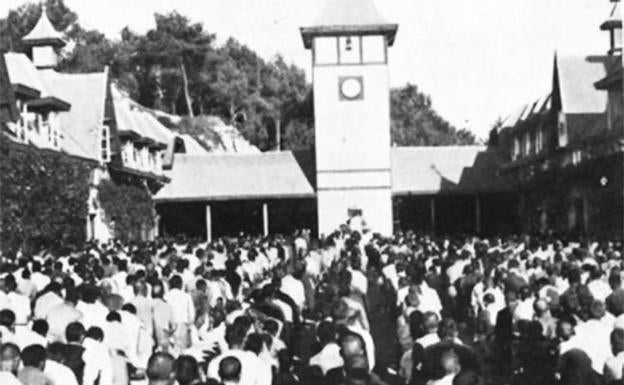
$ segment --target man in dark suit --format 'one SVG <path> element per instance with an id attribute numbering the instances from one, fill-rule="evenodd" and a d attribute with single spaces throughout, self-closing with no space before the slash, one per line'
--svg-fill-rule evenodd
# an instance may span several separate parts
<path id="1" fill-rule="evenodd" d="M 502 374 L 509 369 L 509 365 L 512 357 L 512 344 L 514 337 L 514 327 L 513 314 L 519 302 L 517 293 L 513 290 L 506 290 L 505 295 L 506 307 L 499 311 L 497 316 L 495 328 L 495 348 L 497 352 L 497 356 L 500 361 L 498 367 Z"/>

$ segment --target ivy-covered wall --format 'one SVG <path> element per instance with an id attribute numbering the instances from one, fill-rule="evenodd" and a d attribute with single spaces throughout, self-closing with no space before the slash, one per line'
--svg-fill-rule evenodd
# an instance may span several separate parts
<path id="1" fill-rule="evenodd" d="M 93 162 L 81 159 L 56 151 L 39 149 L 34 147 L 15 143 L 0 137 L 0 249 L 5 253 L 15 252 L 20 249 L 28 253 L 33 253 L 45 248 L 70 247 L 79 247 L 84 243 L 86 235 L 86 221 L 88 209 L 88 199 L 91 171 L 98 165 Z"/>
<path id="2" fill-rule="evenodd" d="M 115 238 L 125 241 L 132 240 L 142 240 L 146 238 L 148 232 L 154 227 L 155 207 L 147 187 L 141 185 L 116 183 L 110 180 L 102 180 L 98 186 L 98 200 L 101 207 L 103 209 L 105 221 L 114 233 Z"/>

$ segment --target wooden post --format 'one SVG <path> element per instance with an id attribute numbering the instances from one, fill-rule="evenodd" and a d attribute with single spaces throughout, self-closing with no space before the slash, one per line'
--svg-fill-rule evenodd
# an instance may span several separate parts
<path id="1" fill-rule="evenodd" d="M 206 234 L 207 242 L 212 242 L 212 222 L 211 211 L 211 207 L 208 203 L 205 208 L 206 231 Z"/>
<path id="2" fill-rule="evenodd" d="M 263 235 L 268 237 L 269 233 L 269 219 L 268 204 L 263 202 L 262 207 L 263 227 Z"/>
<path id="3" fill-rule="evenodd" d="M 431 231 L 435 233 L 436 220 L 435 205 L 435 197 L 431 197 L 430 200 L 430 217 Z"/>
<path id="4" fill-rule="evenodd" d="M 481 208 L 480 197 L 477 195 L 475 195 L 475 229 L 476 233 L 480 233 L 481 231 Z"/>

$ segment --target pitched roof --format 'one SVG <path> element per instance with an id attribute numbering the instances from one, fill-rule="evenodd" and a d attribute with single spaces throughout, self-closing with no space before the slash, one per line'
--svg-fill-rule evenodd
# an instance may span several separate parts
<path id="1" fill-rule="evenodd" d="M 118 131 L 133 132 L 138 136 L 154 144 L 164 147 L 173 140 L 174 134 L 161 123 L 149 112 L 116 87 L 112 85 L 111 90 L 113 100 Z"/>
<path id="2" fill-rule="evenodd" d="M 51 95 L 48 91 L 45 83 L 40 75 L 39 71 L 34 64 L 26 55 L 22 53 L 9 52 L 4 54 L 11 84 L 15 85 L 19 84 L 38 91 L 44 96 Z"/>
<path id="3" fill-rule="evenodd" d="M 562 111 L 567 114 L 605 113 L 607 104 L 607 94 L 595 88 L 594 82 L 604 78 L 607 73 L 607 69 L 611 66 L 614 60 L 621 60 L 621 57 L 605 56 L 558 56 L 556 59 L 556 69 L 558 74 Z"/>
<path id="4" fill-rule="evenodd" d="M 72 107 L 70 111 L 59 114 L 59 126 L 63 135 L 62 149 L 70 154 L 99 161 L 101 154 L 100 136 L 104 118 L 106 94 L 108 79 L 107 71 L 99 73 L 75 74 L 58 73 L 52 70 L 45 70 L 40 72 L 44 77 L 47 87 L 57 95 L 71 103 Z"/>
<path id="5" fill-rule="evenodd" d="M 341 33 L 376 33 L 385 34 L 388 38 L 388 45 L 392 45 L 399 25 L 390 23 L 382 16 L 375 5 L 373 0 L 326 0 L 326 1 L 319 15 L 312 26 L 301 28 L 301 30 L 306 48 L 311 48 L 311 37 L 319 35 Z"/>
<path id="6" fill-rule="evenodd" d="M 19 112 L 18 112 L 14 93 L 9 79 L 6 65 L 4 55 L 0 55 L 0 123 L 14 122 L 18 120 L 19 116 Z"/>
<path id="7" fill-rule="evenodd" d="M 50 44 L 56 46 L 64 46 L 65 44 L 62 34 L 54 28 L 47 15 L 46 8 L 47 7 L 43 6 L 40 18 L 32 30 L 28 34 L 23 37 L 23 41 L 27 44 L 33 45 L 43 43 Z"/>
<path id="8" fill-rule="evenodd" d="M 375 5 L 373 0 L 327 0 L 313 24 L 316 26 L 351 25 L 376 25 L 389 24 L 387 20 L 382 16 Z"/>
<path id="9" fill-rule="evenodd" d="M 311 197 L 315 196 L 315 164 L 313 152 L 305 151 L 299 152 L 279 152 L 244 155 L 194 155 L 176 154 L 172 169 L 165 173 L 172 181 L 160 190 L 155 197 L 155 201 L 200 201 Z M 497 174 L 498 168 L 501 163 L 497 155 L 482 146 L 451 146 L 447 147 L 400 147 L 391 149 L 392 165 L 392 193 L 399 195 L 407 195 L 475 193 L 488 193 L 509 191 L 509 185 Z"/>
<path id="10" fill-rule="evenodd" d="M 510 187 L 506 180 L 498 175 L 498 169 L 502 163 L 497 154 L 483 146 L 444 146 L 440 147 L 402 147 L 392 148 L 391 153 L 392 181 L 392 193 L 398 195 L 415 195 L 455 193 L 491 193 L 509 191 Z"/>
<path id="11" fill-rule="evenodd" d="M 171 183 L 163 187 L 155 197 L 155 201 L 187 201 L 210 200 L 248 199 L 284 198 L 289 197 L 314 197 L 314 185 L 310 177 L 310 171 L 314 173 L 314 166 L 310 152 L 275 152 L 249 155 L 194 155 L 176 154 L 172 169 L 164 174 L 171 179 Z"/>

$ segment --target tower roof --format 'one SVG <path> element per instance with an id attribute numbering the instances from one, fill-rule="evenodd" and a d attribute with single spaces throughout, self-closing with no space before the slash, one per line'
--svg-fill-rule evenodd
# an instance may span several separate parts
<path id="1" fill-rule="evenodd" d="M 31 46 L 50 45 L 57 47 L 62 47 L 66 44 L 61 33 L 56 30 L 48 18 L 45 5 L 42 8 L 41 15 L 37 23 L 31 31 L 26 35 L 23 38 L 24 43 Z"/>
<path id="2" fill-rule="evenodd" d="M 386 36 L 388 40 L 388 45 L 392 45 L 398 28 L 397 24 L 390 23 L 380 14 L 372 0 L 327 0 L 315 22 L 312 26 L 300 28 L 306 48 L 311 48 L 311 42 L 313 37 L 318 36 L 354 34 L 382 34 Z"/>
<path id="3" fill-rule="evenodd" d="M 605 30 L 622 29 L 622 14 L 620 10 L 620 0 L 617 1 L 613 1 L 614 4 L 611 12 L 607 20 L 600 25 L 601 30 Z"/>

